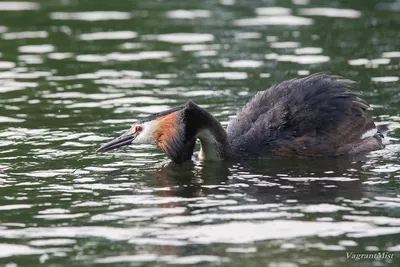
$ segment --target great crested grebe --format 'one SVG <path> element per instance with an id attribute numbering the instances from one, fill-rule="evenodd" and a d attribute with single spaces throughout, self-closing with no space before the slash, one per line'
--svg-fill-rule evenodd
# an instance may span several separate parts
<path id="1" fill-rule="evenodd" d="M 385 136 L 388 130 L 387 125 L 376 126 L 373 120 L 367 113 L 369 106 L 367 102 L 359 97 L 357 93 L 351 91 L 352 81 L 325 74 L 315 74 L 307 77 L 282 82 L 256 94 L 230 122 L 225 131 L 220 123 L 206 110 L 192 102 L 188 102 L 184 105 L 172 108 L 166 111 L 151 115 L 135 124 L 122 136 L 101 146 L 96 152 L 103 152 L 123 146 L 133 144 L 156 144 L 173 161 L 178 164 L 191 159 L 194 151 L 196 139 L 200 140 L 201 145 L 200 158 L 206 160 L 243 159 L 254 159 L 270 153 L 278 155 L 304 157 L 329 157 L 354 154 L 376 150 L 384 148 L 386 141 Z"/>

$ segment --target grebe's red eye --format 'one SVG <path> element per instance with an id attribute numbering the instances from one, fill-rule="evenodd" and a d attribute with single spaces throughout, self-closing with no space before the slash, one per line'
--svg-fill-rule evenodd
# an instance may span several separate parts
<path id="1" fill-rule="evenodd" d="M 136 126 L 136 130 L 139 134 L 140 133 L 143 131 L 143 128 L 140 126 Z"/>

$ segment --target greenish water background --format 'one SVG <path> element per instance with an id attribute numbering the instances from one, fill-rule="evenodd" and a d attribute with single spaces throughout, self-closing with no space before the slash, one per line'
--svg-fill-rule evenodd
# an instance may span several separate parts
<path id="1" fill-rule="evenodd" d="M 45 0 L 33 2 L 0 2 L 0 263 L 9 266 L 162 266 L 169 265 L 297 267 L 302 266 L 399 266 L 400 207 L 398 146 L 400 41 L 400 1 L 342 1 L 247 1 L 232 0 L 208 1 L 145 1 Z M 206 108 L 225 124 L 255 93 L 281 81 L 315 72 L 329 72 L 357 81 L 357 89 L 372 106 L 371 113 L 378 122 L 391 122 L 391 144 L 384 150 L 351 159 L 270 159 L 237 163 L 228 162 L 216 163 L 188 162 L 181 166 L 173 166 L 157 148 L 142 146 L 99 155 L 93 152 L 105 141 L 120 134 L 139 118 L 191 100 Z M 346 258 L 346 252 L 371 253 L 381 251 L 394 252 L 394 259 L 354 260 Z"/>

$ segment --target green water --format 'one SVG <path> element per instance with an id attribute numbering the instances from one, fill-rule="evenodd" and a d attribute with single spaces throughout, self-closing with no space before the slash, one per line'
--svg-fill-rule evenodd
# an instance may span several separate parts
<path id="1" fill-rule="evenodd" d="M 298 0 L 286 1 L 211 0 L 207 1 L 46 0 L 34 2 L 0 2 L 0 266 L 164 266 L 168 265 L 297 267 L 302 266 L 399 266 L 400 201 L 399 182 L 400 172 L 398 139 L 400 91 L 400 2 L 391 0 L 325 1 Z M 224 124 L 257 92 L 281 81 L 316 72 L 328 72 L 357 81 L 357 88 L 372 107 L 371 113 L 376 122 L 391 122 L 391 143 L 384 150 L 350 159 L 314 159 L 302 160 L 273 158 L 259 161 L 206 163 L 189 161 L 181 166 L 172 165 L 159 149 L 149 146 L 140 146 L 103 154 L 93 153 L 101 144 L 127 130 L 133 122 L 145 116 L 183 103 L 190 99 L 209 110 Z M 355 260 L 347 254 L 386 252 L 393 254 L 393 258 Z"/>

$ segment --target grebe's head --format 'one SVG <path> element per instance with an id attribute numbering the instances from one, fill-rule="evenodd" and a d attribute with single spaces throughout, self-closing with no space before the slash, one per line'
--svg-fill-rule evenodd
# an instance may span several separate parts
<path id="1" fill-rule="evenodd" d="M 189 140 L 185 134 L 185 114 L 184 110 L 189 105 L 196 105 L 192 103 L 177 107 L 162 112 L 154 114 L 147 117 L 135 124 L 124 134 L 118 138 L 103 145 L 96 152 L 104 152 L 124 146 L 132 144 L 154 144 L 161 148 L 167 156 L 177 163 L 180 163 L 187 159 L 187 157 L 192 155 L 194 147 L 195 140 Z"/>

